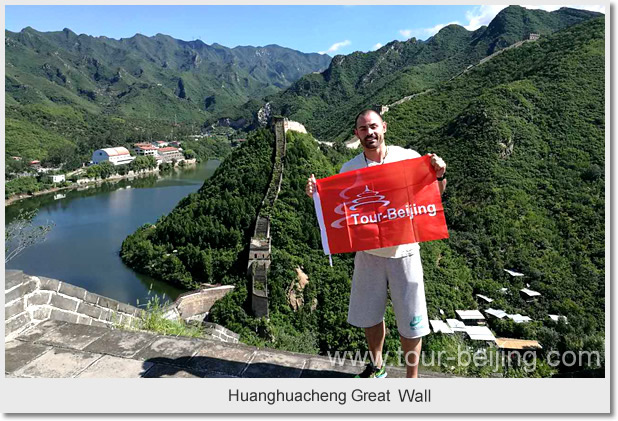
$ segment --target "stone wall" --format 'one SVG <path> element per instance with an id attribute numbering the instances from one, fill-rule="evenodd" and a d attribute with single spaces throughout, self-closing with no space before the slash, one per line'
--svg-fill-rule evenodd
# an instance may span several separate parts
<path id="1" fill-rule="evenodd" d="M 5 340 L 10 340 L 29 328 L 46 320 L 56 320 L 72 323 L 106 327 L 122 326 L 139 328 L 139 323 L 145 314 L 144 310 L 88 291 L 68 283 L 40 276 L 30 276 L 19 270 L 5 270 Z M 180 319 L 197 322 L 203 326 L 208 337 L 230 343 L 237 343 L 239 335 L 219 325 L 203 321 L 214 303 L 234 289 L 234 286 L 226 285 L 181 294 L 174 303 L 164 310 L 164 317 L 170 319 Z"/>
<path id="2" fill-rule="evenodd" d="M 264 197 L 260 211 L 257 218 L 254 233 L 249 245 L 248 274 L 250 279 L 251 297 L 251 306 L 255 317 L 268 317 L 268 299 L 267 276 L 270 263 L 271 242 L 270 233 L 270 221 L 268 212 L 263 209 L 271 209 L 280 193 L 283 176 L 283 160 L 286 150 L 286 131 L 291 130 L 307 133 L 303 125 L 285 118 L 277 117 L 273 119 L 274 123 L 273 129 L 276 137 L 273 166 L 269 188 Z"/>
<path id="3" fill-rule="evenodd" d="M 177 309 L 180 316 L 183 320 L 188 320 L 197 316 L 206 316 L 211 308 L 218 299 L 222 298 L 235 288 L 231 284 L 189 292 L 182 294 L 176 299 L 174 305 Z"/>
<path id="4" fill-rule="evenodd" d="M 224 342 L 229 343 L 238 343 L 240 335 L 229 330 L 215 323 L 206 322 L 202 325 L 204 325 L 206 331 L 211 338 Z"/>
<path id="5" fill-rule="evenodd" d="M 45 320 L 49 319 L 81 324 L 110 327 L 117 325 L 135 326 L 138 320 L 144 311 L 132 306 L 88 291 L 70 284 L 53 279 L 28 275 L 16 270 L 5 270 L 5 338 L 16 336 L 22 331 Z"/>

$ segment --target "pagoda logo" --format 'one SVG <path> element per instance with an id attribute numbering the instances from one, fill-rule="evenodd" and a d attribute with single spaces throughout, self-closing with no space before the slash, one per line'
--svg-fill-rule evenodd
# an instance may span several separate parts
<path id="1" fill-rule="evenodd" d="M 366 184 L 364 191 L 357 195 L 355 199 L 348 202 L 345 202 L 337 206 L 334 211 L 338 214 L 343 216 L 343 217 L 335 221 L 330 225 L 334 228 L 343 228 L 342 224 L 347 218 L 344 209 L 346 206 L 349 211 L 355 211 L 360 207 L 367 205 L 378 203 L 381 203 L 380 207 L 388 206 L 390 203 L 385 196 L 376 191 L 370 190 Z M 350 199 L 346 194 L 349 188 L 341 191 L 340 196 L 345 199 Z"/>

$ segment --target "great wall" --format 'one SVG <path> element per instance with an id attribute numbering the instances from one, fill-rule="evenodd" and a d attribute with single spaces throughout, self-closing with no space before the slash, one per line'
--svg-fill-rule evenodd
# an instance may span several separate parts
<path id="1" fill-rule="evenodd" d="M 267 281 L 270 264 L 271 243 L 270 230 L 270 213 L 280 191 L 283 177 L 283 161 L 286 149 L 286 132 L 291 130 L 303 133 L 308 133 L 302 124 L 280 117 L 274 117 L 273 122 L 275 137 L 275 146 L 273 154 L 273 166 L 268 189 L 261 204 L 260 210 L 256 219 L 254 232 L 249 245 L 248 274 L 250 279 L 251 301 L 251 307 L 255 317 L 268 317 L 268 290 Z"/>

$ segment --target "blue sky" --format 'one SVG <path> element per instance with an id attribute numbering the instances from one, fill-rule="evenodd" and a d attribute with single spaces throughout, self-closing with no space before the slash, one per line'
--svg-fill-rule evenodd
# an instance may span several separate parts
<path id="1" fill-rule="evenodd" d="M 494 6 L 490 5 L 474 6 L 461 5 L 451 6 L 420 6 L 414 5 L 398 6 L 346 6 L 342 5 L 324 6 L 223 6 L 207 5 L 165 6 L 161 5 L 125 6 L 114 5 L 106 6 L 70 5 L 54 6 L 6 6 L 5 8 L 5 28 L 11 31 L 19 31 L 28 25 L 39 31 L 57 31 L 67 27 L 75 32 L 96 36 L 105 36 L 116 39 L 130 37 L 138 33 L 149 36 L 161 33 L 183 40 L 199 39 L 208 44 L 218 43 L 228 47 L 243 45 L 261 46 L 275 44 L 305 52 L 319 52 L 331 55 L 373 50 L 393 40 L 404 40 L 414 37 L 425 40 L 447 24 L 457 23 L 471 30 L 487 24 L 505 5 Z M 604 7 L 587 5 L 574 7 L 604 12 Z M 559 5 L 546 6 L 525 6 L 555 11 Z"/>

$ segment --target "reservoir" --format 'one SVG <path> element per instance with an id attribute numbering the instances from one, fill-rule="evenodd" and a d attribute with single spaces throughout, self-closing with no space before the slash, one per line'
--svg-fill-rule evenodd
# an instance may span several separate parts
<path id="1" fill-rule="evenodd" d="M 60 280 L 131 305 L 142 304 L 156 294 L 164 300 L 174 300 L 183 290 L 141 274 L 135 272 L 121 261 L 119 253 L 123 240 L 145 223 L 156 223 L 160 217 L 169 213 L 182 198 L 198 190 L 207 178 L 213 174 L 221 161 L 215 160 L 209 161 L 159 177 L 154 175 L 95 186 L 82 190 L 66 190 L 51 194 L 33 197 L 15 203 L 5 208 L 6 224 L 10 223 L 21 209 L 28 210 L 39 209 L 33 221 L 36 226 L 52 221 L 55 225 L 48 234 L 45 241 L 28 248 L 5 265 L 5 269 L 19 269 L 30 275 L 43 276 Z"/>

